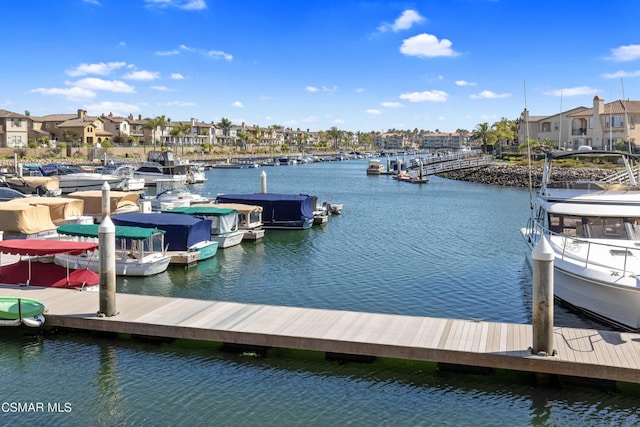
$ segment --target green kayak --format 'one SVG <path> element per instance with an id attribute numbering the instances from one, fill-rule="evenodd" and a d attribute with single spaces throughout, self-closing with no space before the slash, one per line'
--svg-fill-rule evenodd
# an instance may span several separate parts
<path id="1" fill-rule="evenodd" d="M 22 318 L 32 318 L 43 314 L 45 309 L 44 305 L 38 301 L 29 298 L 7 297 L 0 297 L 0 320 L 18 320 L 21 312 Z M 20 302 L 20 310 L 19 307 L 18 302 Z"/>

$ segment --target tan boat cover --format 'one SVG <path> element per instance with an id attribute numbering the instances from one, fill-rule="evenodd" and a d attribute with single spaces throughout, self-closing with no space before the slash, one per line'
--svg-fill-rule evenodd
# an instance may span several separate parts
<path id="1" fill-rule="evenodd" d="M 241 221 L 240 228 L 244 227 L 251 228 L 262 226 L 262 222 L 257 222 L 255 223 L 251 222 L 251 212 L 263 212 L 263 207 L 261 206 L 244 204 L 234 203 L 221 203 L 211 205 L 224 208 L 234 209 L 238 211 Z"/>
<path id="2" fill-rule="evenodd" d="M 54 190 L 59 189 L 59 182 L 58 178 L 53 177 L 33 176 L 23 176 L 22 178 L 30 187 L 35 188 L 42 186 L 47 190 Z M 9 183 L 20 186 L 23 185 L 23 181 L 20 180 L 20 178 L 13 177 L 8 180 Z"/>
<path id="3" fill-rule="evenodd" d="M 87 191 L 80 191 L 69 193 L 66 197 L 83 200 L 84 204 L 84 215 L 98 215 L 102 214 L 102 190 L 89 190 Z M 128 206 L 138 206 L 138 202 L 140 197 L 139 193 L 118 191 L 110 191 L 110 212 L 114 213 L 119 209 Z"/>
<path id="4" fill-rule="evenodd" d="M 65 197 L 26 197 L 14 199 L 11 201 L 18 204 L 41 205 L 48 207 L 51 221 L 55 224 L 59 224 L 66 219 L 77 216 L 82 216 L 84 211 L 84 203 L 82 200 Z"/>
<path id="5" fill-rule="evenodd" d="M 52 222 L 49 207 L 44 205 L 31 205 L 27 203 L 23 203 L 22 200 L 30 198 L 21 198 L 3 202 L 0 202 L 0 227 L 5 233 L 22 234 L 32 234 L 44 231 L 56 229 L 56 225 Z"/>

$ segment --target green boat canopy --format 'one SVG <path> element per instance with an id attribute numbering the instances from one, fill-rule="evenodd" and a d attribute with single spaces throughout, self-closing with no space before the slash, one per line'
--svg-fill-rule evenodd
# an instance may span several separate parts
<path id="1" fill-rule="evenodd" d="M 216 216 L 227 215 L 239 212 L 235 209 L 217 207 L 208 205 L 204 206 L 195 206 L 188 206 L 178 207 L 168 210 L 163 210 L 163 212 L 172 213 L 180 213 L 184 214 L 195 215 Z"/>
<path id="2" fill-rule="evenodd" d="M 157 228 L 147 228 L 132 226 L 125 226 L 115 225 L 115 238 L 120 239 L 143 240 L 160 233 L 165 233 L 165 231 Z M 91 237 L 99 238 L 99 224 L 66 224 L 58 227 L 57 228 L 58 233 L 72 236 Z"/>

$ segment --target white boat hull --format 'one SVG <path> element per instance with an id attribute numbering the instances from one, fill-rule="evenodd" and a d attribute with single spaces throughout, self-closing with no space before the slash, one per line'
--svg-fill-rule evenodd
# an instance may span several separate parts
<path id="1" fill-rule="evenodd" d="M 150 276 L 164 272 L 167 268 L 171 260 L 170 256 L 157 253 L 152 253 L 145 256 L 141 259 L 137 258 L 123 257 L 118 256 L 116 259 L 116 275 L 127 276 Z M 60 266 L 74 268 L 84 268 L 99 273 L 99 254 L 87 255 L 56 254 L 54 258 L 54 263 Z"/>
<path id="2" fill-rule="evenodd" d="M 234 231 L 236 232 L 227 233 L 223 235 L 212 235 L 210 240 L 218 242 L 219 248 L 227 248 L 239 244 L 242 240 L 244 236 L 244 232 L 240 231 Z"/>
<path id="3" fill-rule="evenodd" d="M 69 193 L 77 191 L 96 190 L 101 190 L 104 183 L 107 182 L 111 190 L 117 190 L 122 182 L 124 178 L 92 173 L 85 174 L 77 174 L 61 175 L 57 177 L 59 181 L 59 187 L 62 193 Z"/>

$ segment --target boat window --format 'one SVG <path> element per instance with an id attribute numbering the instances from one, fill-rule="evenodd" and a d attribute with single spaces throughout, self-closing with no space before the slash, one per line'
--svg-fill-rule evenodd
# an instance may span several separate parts
<path id="1" fill-rule="evenodd" d="M 576 216 L 562 215 L 550 214 L 549 218 L 550 224 L 550 230 L 555 233 L 561 234 L 566 236 L 579 237 L 587 237 L 587 236 L 582 226 L 582 218 Z M 579 230 L 580 235 L 577 234 Z"/>
<path id="2" fill-rule="evenodd" d="M 629 240 L 640 240 L 640 218 L 625 218 L 625 227 Z"/>
<path id="3" fill-rule="evenodd" d="M 604 239 L 627 239 L 627 234 L 623 225 L 623 219 L 619 217 L 590 217 L 587 218 L 589 227 L 590 237 Z"/>

